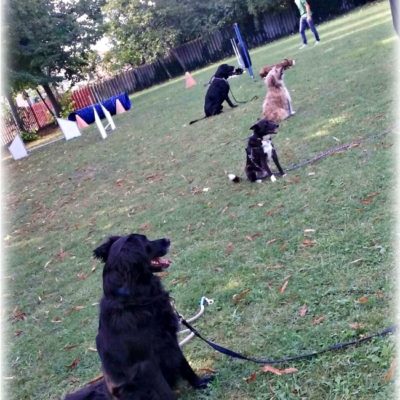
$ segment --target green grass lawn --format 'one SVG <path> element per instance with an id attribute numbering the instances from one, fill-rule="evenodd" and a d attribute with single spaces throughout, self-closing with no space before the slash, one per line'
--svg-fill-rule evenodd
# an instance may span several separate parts
<path id="1" fill-rule="evenodd" d="M 199 84 L 187 91 L 181 78 L 132 96 L 133 110 L 115 117 L 117 129 L 104 141 L 93 126 L 84 130 L 81 138 L 68 142 L 60 141 L 33 152 L 27 160 L 4 162 L 5 187 L 3 197 L 6 202 L 3 230 L 5 254 L 4 293 L 6 306 L 8 399 L 25 400 L 57 399 L 100 375 L 100 363 L 95 350 L 99 299 L 102 293 L 102 266 L 91 257 L 93 248 L 111 234 L 146 233 L 150 238 L 171 237 L 173 264 L 163 281 L 183 315 L 194 315 L 201 295 L 215 300 L 196 325 L 206 337 L 245 354 L 275 358 L 318 349 L 382 330 L 394 322 L 394 258 L 391 244 L 395 217 L 392 209 L 394 121 L 393 99 L 396 40 L 388 2 L 379 2 L 319 26 L 321 45 L 299 51 L 299 34 L 251 51 L 255 70 L 286 57 L 297 59 L 285 77 L 297 115 L 282 123 L 274 142 L 283 166 L 303 161 L 331 147 L 365 137 L 359 146 L 294 171 L 275 183 L 251 184 L 247 180 L 235 185 L 226 178 L 229 171 L 243 176 L 245 140 L 251 126 L 260 115 L 265 90 L 263 82 L 243 76 L 230 80 L 232 91 L 238 100 L 260 97 L 218 116 L 188 126 L 188 121 L 201 117 L 206 84 L 217 65 L 192 74 Z M 394 393 L 388 372 L 394 356 L 394 339 L 386 337 L 346 350 L 279 367 L 296 367 L 299 372 L 280 376 L 262 372 L 259 365 L 226 358 L 195 338 L 183 350 L 196 371 L 217 370 L 216 378 L 208 391 L 196 393 L 183 382 L 179 387 L 180 399 L 246 400 L 293 399 L 390 399 Z"/>

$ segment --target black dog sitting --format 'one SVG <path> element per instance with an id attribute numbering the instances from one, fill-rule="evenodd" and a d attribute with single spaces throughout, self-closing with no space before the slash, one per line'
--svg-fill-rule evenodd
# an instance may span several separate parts
<path id="1" fill-rule="evenodd" d="M 279 125 L 272 121 L 265 119 L 261 119 L 249 129 L 253 130 L 253 134 L 248 138 L 248 142 L 246 150 L 246 161 L 245 172 L 248 179 L 252 182 L 259 182 L 269 177 L 272 182 L 276 181 L 276 177 L 271 171 L 268 165 L 268 161 L 273 160 L 278 169 L 281 176 L 284 176 L 285 174 L 279 162 L 277 154 L 272 142 L 271 134 L 277 134 L 277 129 Z M 227 175 L 232 182 L 239 182 L 240 178 L 233 174 Z"/>
<path id="2" fill-rule="evenodd" d="M 225 101 L 227 102 L 229 106 L 233 108 L 237 106 L 230 100 L 229 95 L 230 86 L 227 80 L 230 76 L 239 75 L 243 73 L 243 70 L 226 64 L 221 64 L 218 68 L 215 74 L 212 78 L 210 82 L 209 87 L 206 93 L 204 107 L 205 117 L 189 122 L 192 124 L 202 119 L 222 113 L 223 107 L 222 103 Z"/>
<path id="3" fill-rule="evenodd" d="M 104 294 L 100 304 L 100 318 L 96 345 L 102 364 L 104 378 L 99 382 L 68 396 L 65 400 L 104 400 L 108 399 L 129 400 L 174 400 L 176 397 L 172 389 L 179 377 L 185 378 L 194 388 L 205 388 L 211 377 L 200 378 L 196 375 L 183 355 L 177 340 L 178 318 L 171 305 L 168 293 L 163 289 L 160 279 L 153 274 L 169 267 L 170 261 L 162 258 L 169 251 L 170 241 L 166 238 L 151 241 L 139 233 L 126 236 L 114 236 L 94 250 L 94 254 L 105 263 L 103 274 L 103 288 Z"/>

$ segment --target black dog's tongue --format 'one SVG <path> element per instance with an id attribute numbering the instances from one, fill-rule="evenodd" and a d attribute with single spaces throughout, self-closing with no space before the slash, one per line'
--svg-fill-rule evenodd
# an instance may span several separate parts
<path id="1" fill-rule="evenodd" d="M 151 261 L 151 265 L 154 267 L 162 268 L 165 269 L 169 267 L 172 262 L 171 260 L 164 258 L 157 257 L 152 260 Z"/>

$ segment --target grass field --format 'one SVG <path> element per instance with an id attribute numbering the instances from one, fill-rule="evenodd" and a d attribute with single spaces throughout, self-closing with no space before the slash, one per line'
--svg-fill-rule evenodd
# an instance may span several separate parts
<path id="1" fill-rule="evenodd" d="M 182 78 L 132 96 L 133 110 L 115 117 L 117 129 L 104 141 L 94 127 L 85 129 L 81 138 L 68 142 L 58 142 L 35 151 L 24 161 L 3 163 L 6 186 L 3 195 L 6 205 L 3 225 L 5 254 L 5 283 L 8 399 L 25 400 L 57 399 L 101 374 L 94 339 L 97 331 L 98 301 L 102 292 L 100 263 L 91 258 L 92 249 L 110 234 L 145 233 L 151 238 L 171 237 L 173 266 L 162 279 L 183 315 L 194 315 L 201 295 L 215 300 L 195 326 L 207 337 L 245 354 L 276 358 L 318 349 L 380 331 L 394 322 L 394 260 L 391 246 L 394 215 L 392 210 L 394 119 L 392 108 L 396 39 L 387 2 L 379 2 L 319 26 L 321 45 L 299 51 L 300 40 L 297 34 L 251 52 L 255 70 L 286 57 L 296 58 L 296 65 L 284 76 L 298 114 L 282 123 L 275 142 L 283 167 L 303 161 L 328 148 L 363 138 L 360 145 L 294 171 L 275 183 L 251 184 L 247 180 L 235 185 L 227 180 L 228 171 L 243 175 L 245 138 L 249 135 L 249 127 L 260 115 L 265 88 L 259 78 L 254 82 L 246 75 L 230 80 L 232 91 L 238 100 L 260 97 L 211 119 L 189 126 L 188 121 L 201 117 L 206 83 L 217 66 L 212 66 L 193 74 L 199 85 L 186 91 Z M 200 374 L 209 368 L 217 371 L 215 380 L 207 392 L 195 392 L 184 383 L 179 386 L 180 399 L 246 400 L 289 399 L 390 399 L 394 393 L 389 370 L 394 357 L 394 339 L 386 337 L 346 350 L 279 367 L 296 367 L 298 372 L 280 376 L 264 372 L 255 364 L 228 359 L 195 338 L 183 349 L 189 361 Z"/>

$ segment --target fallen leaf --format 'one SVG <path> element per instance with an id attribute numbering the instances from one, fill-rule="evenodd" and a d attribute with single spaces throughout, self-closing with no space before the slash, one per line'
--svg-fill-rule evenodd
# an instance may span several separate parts
<path id="1" fill-rule="evenodd" d="M 277 375 L 291 374 L 292 373 L 298 372 L 298 369 L 291 367 L 293 368 L 279 369 L 275 368 L 270 365 L 265 365 L 262 367 L 262 371 L 265 372 L 270 372 Z"/>
<path id="2" fill-rule="evenodd" d="M 393 359 L 391 364 L 387 372 L 385 373 L 384 378 L 385 382 L 389 383 L 388 382 L 393 380 L 395 376 L 395 374 L 397 367 L 397 360 L 395 359 Z"/>
<path id="3" fill-rule="evenodd" d="M 245 238 L 249 241 L 253 241 L 255 238 L 263 236 L 262 235 L 262 233 L 258 232 L 259 233 L 255 233 L 251 235 L 247 235 Z"/>
<path id="4" fill-rule="evenodd" d="M 17 330 L 14 332 L 14 336 L 16 337 L 20 337 L 18 336 L 22 335 L 23 331 L 21 330 Z"/>
<path id="5" fill-rule="evenodd" d="M 78 279 L 80 280 L 84 280 L 88 277 L 87 276 L 85 273 L 81 272 L 80 271 L 77 275 Z"/>
<path id="6" fill-rule="evenodd" d="M 358 322 L 354 322 L 356 323 L 351 323 L 349 324 L 350 328 L 354 329 L 355 330 L 359 330 L 364 328 L 365 326 L 366 325 Z"/>
<path id="7" fill-rule="evenodd" d="M 253 373 L 248 377 L 244 379 L 248 384 L 254 382 L 256 380 L 257 376 L 256 372 Z"/>
<path id="8" fill-rule="evenodd" d="M 265 243 L 268 245 L 273 243 L 277 241 L 277 239 L 272 239 L 270 240 L 269 240 Z"/>
<path id="9" fill-rule="evenodd" d="M 62 261 L 69 255 L 67 254 L 69 253 L 65 252 L 62 248 L 58 254 L 57 253 L 57 258 L 58 258 Z"/>
<path id="10" fill-rule="evenodd" d="M 231 242 L 226 246 L 225 253 L 227 254 L 231 254 L 233 252 L 234 248 L 234 246 L 232 242 Z"/>
<path id="11" fill-rule="evenodd" d="M 85 308 L 85 306 L 76 306 L 74 307 L 69 310 L 65 312 L 65 315 L 69 315 L 74 312 L 77 311 L 79 311 Z"/>
<path id="12" fill-rule="evenodd" d="M 117 179 L 116 183 L 115 181 L 116 185 L 117 186 L 121 187 L 123 184 L 124 180 L 122 179 Z"/>
<path id="13" fill-rule="evenodd" d="M 302 246 L 305 247 L 313 247 L 316 243 L 316 241 L 314 240 L 308 239 L 304 239 L 302 243 Z"/>
<path id="14" fill-rule="evenodd" d="M 193 187 L 191 190 L 191 193 L 194 194 L 199 194 L 203 192 L 201 188 L 197 187 Z"/>
<path id="15" fill-rule="evenodd" d="M 363 296 L 359 298 L 356 302 L 361 303 L 359 304 L 364 304 L 368 302 L 368 298 L 367 296 Z"/>
<path id="16" fill-rule="evenodd" d="M 163 176 L 160 174 L 159 174 L 155 173 L 157 174 L 152 174 L 145 177 L 145 179 L 151 181 L 151 182 L 163 180 Z"/>
<path id="17" fill-rule="evenodd" d="M 253 204 L 249 206 L 249 208 L 253 208 L 260 207 L 264 206 L 264 203 L 255 203 L 257 204 Z"/>
<path id="18" fill-rule="evenodd" d="M 289 280 L 289 278 L 287 278 L 284 282 L 282 286 L 279 290 L 279 291 L 282 295 L 285 291 L 287 287 Z"/>
<path id="19" fill-rule="evenodd" d="M 51 321 L 51 322 L 55 323 L 59 323 L 63 320 L 59 317 L 54 317 Z"/>
<path id="20" fill-rule="evenodd" d="M 68 351 L 74 348 L 78 347 L 78 345 L 76 344 L 72 344 L 64 346 L 64 350 L 67 350 Z"/>
<path id="21" fill-rule="evenodd" d="M 26 313 L 24 312 L 17 306 L 18 307 L 15 307 L 12 313 L 11 318 L 13 322 L 20 321 L 24 321 L 27 317 Z"/>
<path id="22" fill-rule="evenodd" d="M 360 200 L 361 203 L 365 205 L 367 205 L 371 204 L 374 198 L 375 197 L 381 193 L 379 192 L 375 192 L 368 194 L 365 198 Z"/>
<path id="23" fill-rule="evenodd" d="M 92 347 L 89 347 L 88 350 L 92 352 L 97 352 L 97 349 Z"/>
<path id="24" fill-rule="evenodd" d="M 247 296 L 247 294 L 252 290 L 248 289 L 246 289 L 241 292 L 232 296 L 232 299 L 235 304 L 237 304 Z"/>
<path id="25" fill-rule="evenodd" d="M 268 216 L 272 216 L 280 211 L 284 208 L 283 204 L 281 204 L 276 207 L 266 212 L 267 217 Z"/>
<path id="26" fill-rule="evenodd" d="M 148 231 L 151 227 L 152 226 L 148 223 L 144 223 L 140 225 L 139 228 L 140 230 L 144 231 Z"/>
<path id="27" fill-rule="evenodd" d="M 305 304 L 299 309 L 299 313 L 300 317 L 304 317 L 308 312 L 308 308 L 306 304 Z"/>
<path id="28" fill-rule="evenodd" d="M 267 266 L 266 269 L 270 269 L 274 270 L 275 269 L 279 269 L 283 267 L 283 265 L 281 264 L 275 264 L 277 265 Z"/>
<path id="29" fill-rule="evenodd" d="M 69 369 L 72 370 L 76 368 L 80 361 L 80 360 L 81 359 L 77 358 L 69 365 L 65 367 Z"/>
<path id="30" fill-rule="evenodd" d="M 319 316 L 321 317 L 315 317 L 317 318 L 313 319 L 312 323 L 313 325 L 317 325 L 321 323 L 325 320 L 325 317 L 323 316 Z"/>

